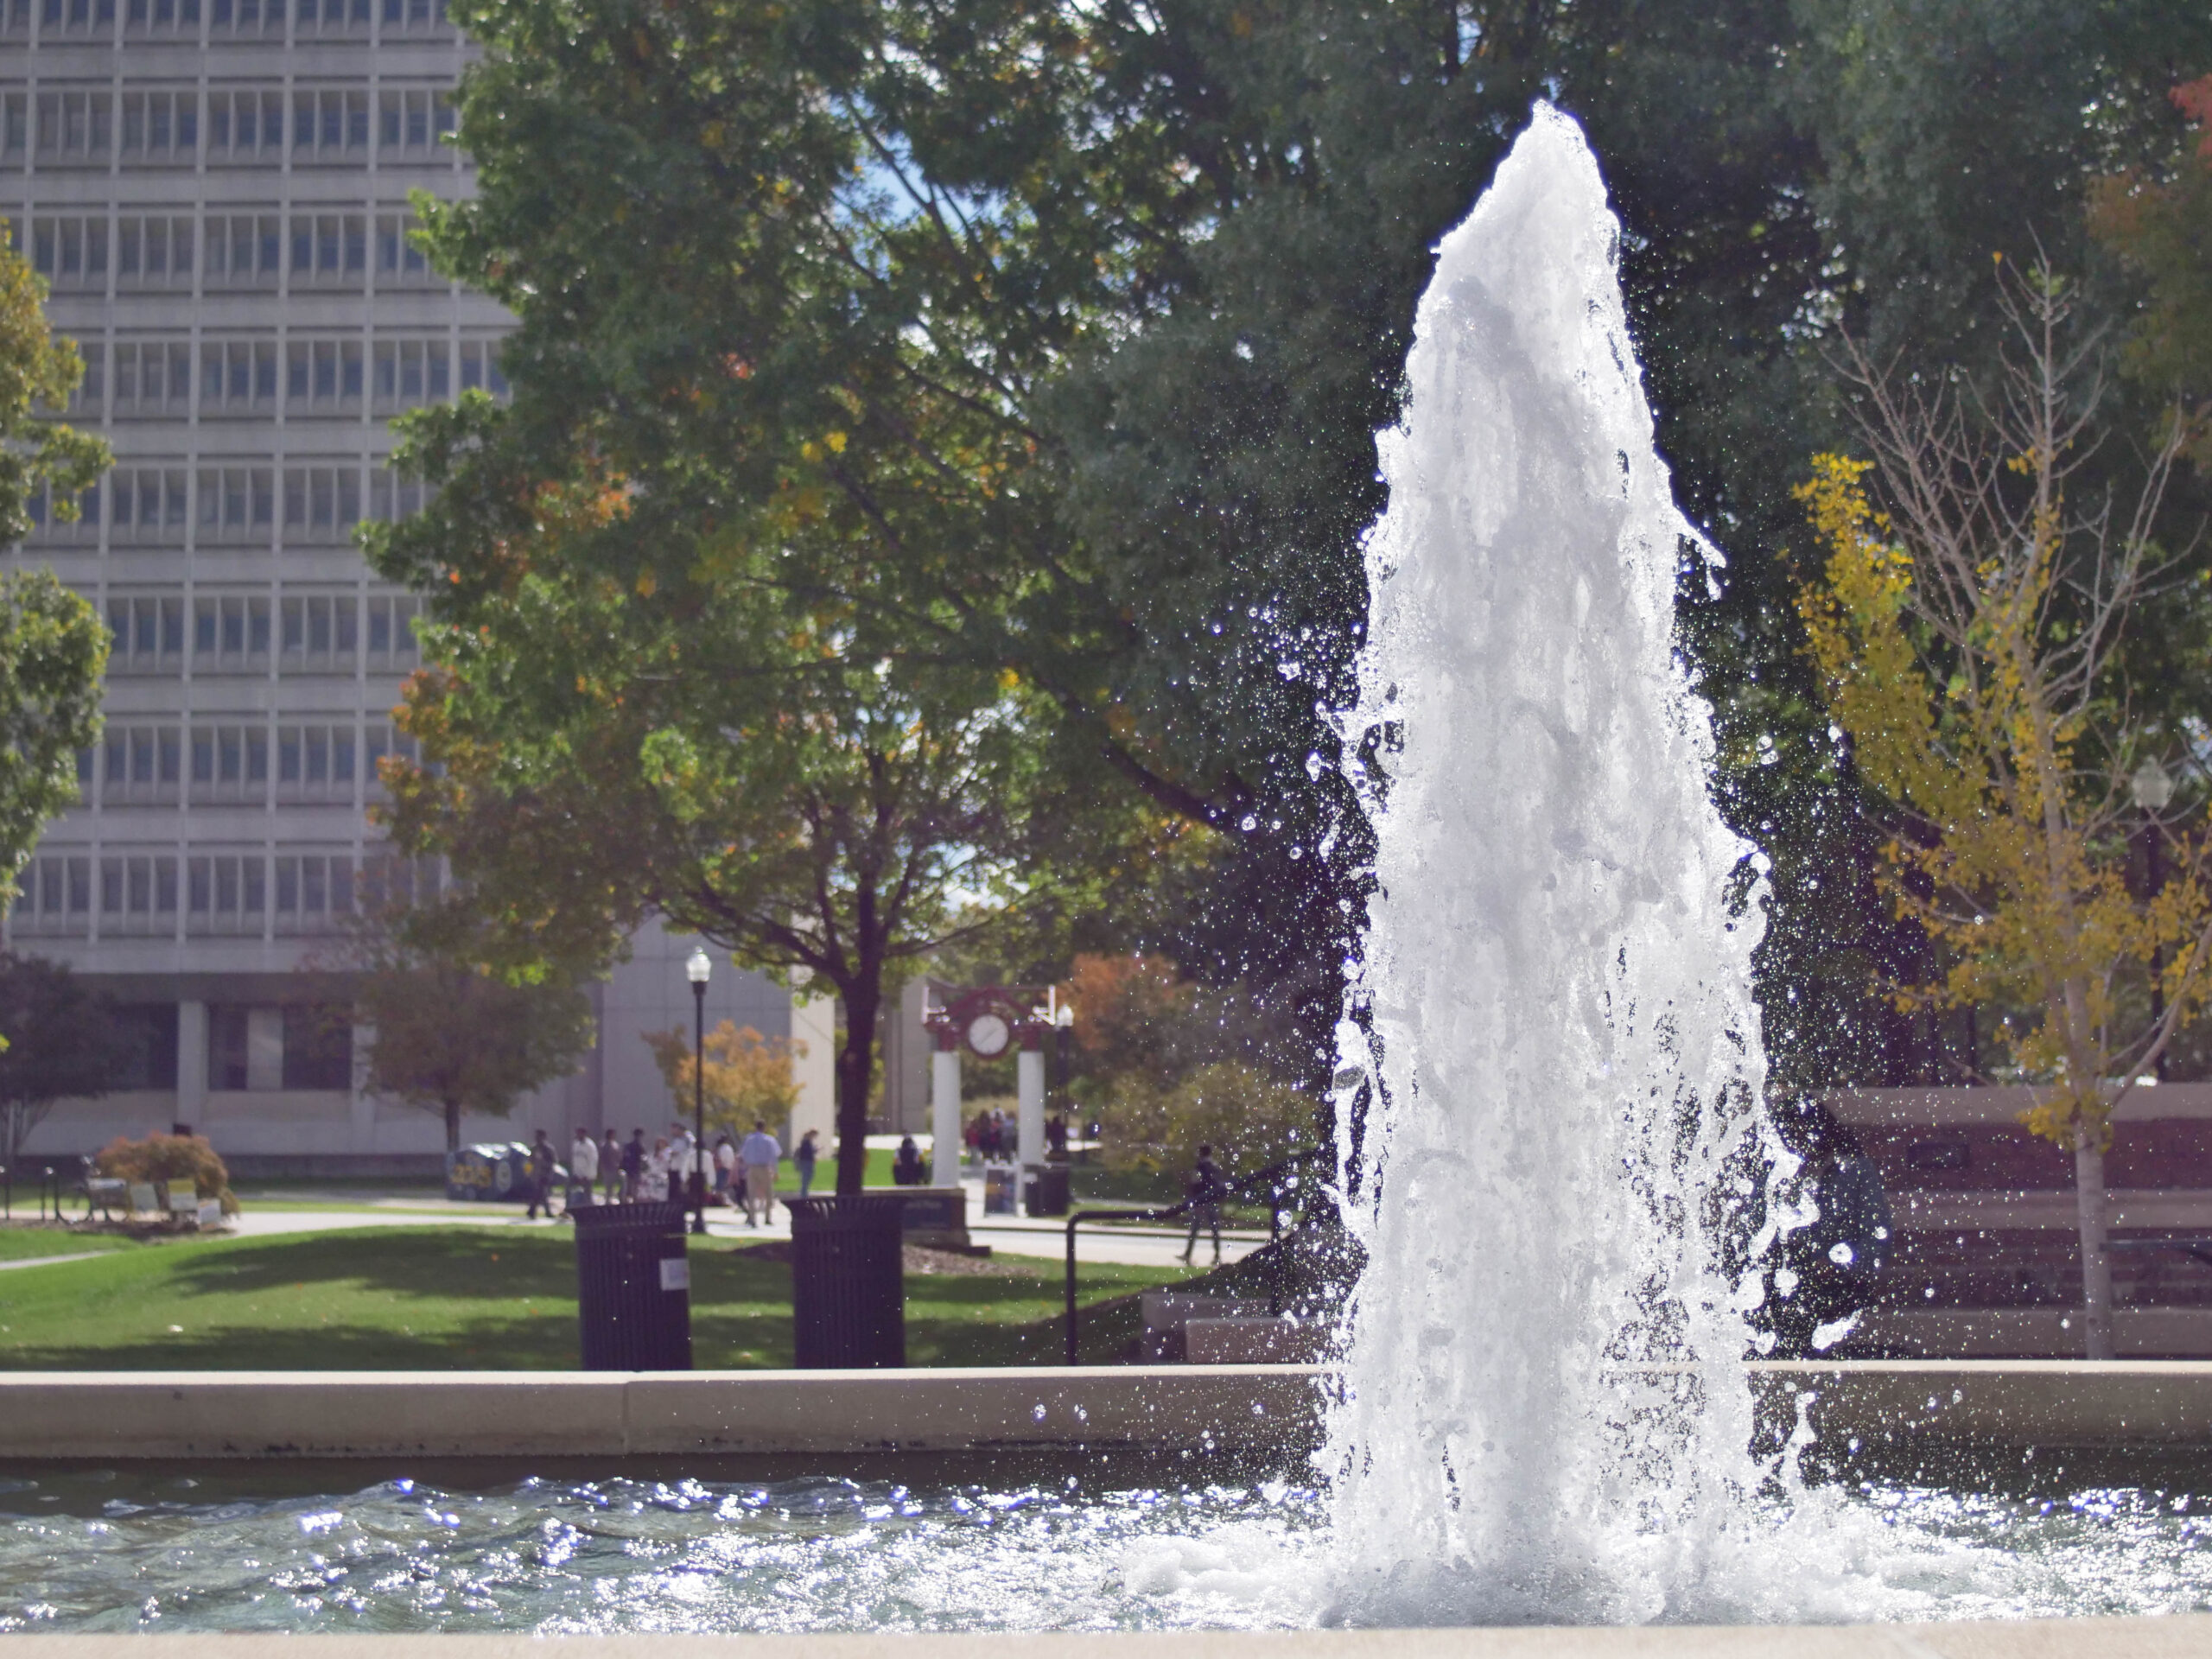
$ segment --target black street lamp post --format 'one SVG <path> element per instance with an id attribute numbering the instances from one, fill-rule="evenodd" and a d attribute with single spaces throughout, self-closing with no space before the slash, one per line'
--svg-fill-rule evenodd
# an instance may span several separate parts
<path id="1" fill-rule="evenodd" d="M 708 1231 L 704 1217 L 706 1185 L 702 1162 L 704 1148 L 703 1128 L 703 1026 L 705 997 L 712 964 L 703 947 L 696 948 L 685 963 L 695 1001 L 695 1140 L 689 1173 L 690 1192 L 695 1212 L 691 1229 L 692 1234 L 702 1236 Z"/>

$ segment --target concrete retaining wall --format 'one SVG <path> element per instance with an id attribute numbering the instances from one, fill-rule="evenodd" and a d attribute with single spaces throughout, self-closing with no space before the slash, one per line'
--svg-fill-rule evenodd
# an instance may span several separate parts
<path id="1" fill-rule="evenodd" d="M 1328 1372 L 1290 1364 L 831 1372 L 662 1373 L 48 1373 L 0 1376 L 0 1460 L 416 1457 L 513 1458 L 1103 1450 L 1299 1452 L 1314 1442 Z M 1824 1445 L 1931 1440 L 1991 1446 L 2212 1446 L 2212 1363 L 1929 1362 L 1770 1363 L 1745 1369 L 1769 1421 L 1793 1420 L 1802 1402 Z"/>

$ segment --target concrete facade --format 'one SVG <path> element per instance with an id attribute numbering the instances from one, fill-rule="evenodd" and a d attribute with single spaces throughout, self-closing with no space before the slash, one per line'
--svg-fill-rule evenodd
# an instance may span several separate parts
<path id="1" fill-rule="evenodd" d="M 39 847 L 5 931 L 10 947 L 66 961 L 125 1005 L 134 1086 L 96 1103 L 64 1103 L 28 1148 L 51 1156 L 186 1122 L 233 1159 L 305 1172 L 419 1167 L 442 1149 L 442 1129 L 425 1113 L 362 1096 L 316 1003 L 330 993 L 303 974 L 356 897 L 435 890 L 442 872 L 393 859 L 369 822 L 381 756 L 409 753 L 391 712 L 416 659 L 415 597 L 375 581 L 353 546 L 359 524 L 412 511 L 418 492 L 389 470 L 391 416 L 474 389 L 504 394 L 496 348 L 511 320 L 492 302 L 439 279 L 409 242 L 410 189 L 451 200 L 470 189 L 472 174 L 450 144 L 451 92 L 471 50 L 430 0 L 0 0 L 0 214 L 49 288 L 53 322 L 81 346 L 89 371 L 70 418 L 109 437 L 118 464 L 70 524 L 40 503 L 41 525 L 9 562 L 48 564 L 102 610 L 114 634 L 103 747 L 81 760 L 82 798 Z M 639 1035 L 692 1020 L 680 963 L 691 945 L 647 929 L 632 962 L 598 990 L 603 1038 L 586 1067 L 505 1119 L 468 1125 L 472 1139 L 664 1121 L 673 1108 Z M 709 1015 L 793 1035 L 790 996 L 720 963 Z M 809 1119 L 828 1120 L 824 1043 L 804 1072 Z"/>

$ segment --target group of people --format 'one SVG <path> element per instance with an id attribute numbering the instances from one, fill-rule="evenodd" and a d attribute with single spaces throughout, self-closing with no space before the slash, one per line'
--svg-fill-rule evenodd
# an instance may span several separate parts
<path id="1" fill-rule="evenodd" d="M 1001 1162 L 1014 1160 L 1019 1153 L 1019 1132 L 1015 1122 L 1001 1108 L 977 1114 L 963 1128 L 963 1141 L 969 1152 L 985 1162 Z M 1069 1154 L 1069 1128 L 1065 1116 L 1055 1113 L 1044 1122 L 1046 1159 L 1065 1162 Z"/>
<path id="2" fill-rule="evenodd" d="M 702 1147 L 685 1124 L 677 1121 L 648 1147 L 643 1128 L 635 1128 L 626 1142 L 611 1128 L 601 1141 L 580 1127 L 568 1152 L 566 1205 L 571 1211 L 594 1205 L 689 1200 L 695 1178 L 709 1184 L 709 1203 L 742 1207 L 748 1227 L 773 1219 L 776 1181 L 785 1151 L 775 1137 L 759 1121 L 740 1141 L 721 1134 L 711 1147 Z M 529 1218 L 535 1219 L 541 1209 L 550 1218 L 556 1160 L 545 1130 L 537 1130 L 529 1161 Z M 809 1129 L 791 1154 L 802 1198 L 810 1191 L 819 1155 L 817 1133 Z"/>

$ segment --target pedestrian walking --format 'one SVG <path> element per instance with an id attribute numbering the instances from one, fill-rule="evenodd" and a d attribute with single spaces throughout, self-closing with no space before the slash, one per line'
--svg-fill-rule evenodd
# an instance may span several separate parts
<path id="1" fill-rule="evenodd" d="M 590 1132 L 580 1126 L 576 1128 L 569 1154 L 567 1208 L 572 1213 L 592 1205 L 599 1164 L 599 1148 Z"/>
<path id="2" fill-rule="evenodd" d="M 734 1202 L 731 1190 L 737 1168 L 736 1147 L 727 1134 L 717 1136 L 713 1155 L 715 1172 L 715 1193 L 716 1202 L 726 1206 Z"/>
<path id="3" fill-rule="evenodd" d="M 652 1148 L 645 1154 L 641 1181 L 641 1190 L 645 1202 L 664 1202 L 669 1198 L 672 1167 L 670 1147 L 666 1137 L 656 1137 Z"/>
<path id="4" fill-rule="evenodd" d="M 1224 1183 L 1218 1166 L 1213 1161 L 1211 1144 L 1201 1144 L 1193 1173 L 1187 1190 L 1192 1221 L 1189 1236 L 1180 1259 L 1185 1265 L 1191 1264 L 1202 1225 L 1211 1229 L 1214 1265 L 1219 1265 L 1221 1258 L 1220 1202 L 1224 1193 Z"/>
<path id="5" fill-rule="evenodd" d="M 760 1217 L 772 1221 L 774 1204 L 773 1185 L 782 1152 L 779 1143 L 766 1131 L 765 1124 L 756 1122 L 753 1131 L 745 1137 L 738 1154 L 743 1172 L 745 1211 L 747 1226 L 757 1225 Z"/>
<path id="6" fill-rule="evenodd" d="M 625 1192 L 624 1150 L 617 1131 L 609 1127 L 599 1151 L 598 1162 L 603 1185 L 603 1202 L 610 1205 L 620 1202 Z"/>
<path id="7" fill-rule="evenodd" d="M 641 1127 L 633 1128 L 632 1139 L 623 1148 L 621 1162 L 626 1202 L 639 1202 L 644 1195 L 644 1182 L 649 1151 L 645 1143 L 644 1132 Z"/>
<path id="8" fill-rule="evenodd" d="M 818 1159 L 817 1132 L 810 1128 L 803 1135 L 792 1156 L 799 1185 L 799 1197 L 807 1197 L 815 1176 Z"/>
<path id="9" fill-rule="evenodd" d="M 525 1219 L 535 1220 L 542 1207 L 548 1220 L 555 1218 L 551 1205 L 551 1191 L 556 1161 L 555 1152 L 543 1128 L 536 1131 L 526 1164 L 526 1183 L 530 1194 Z"/>

